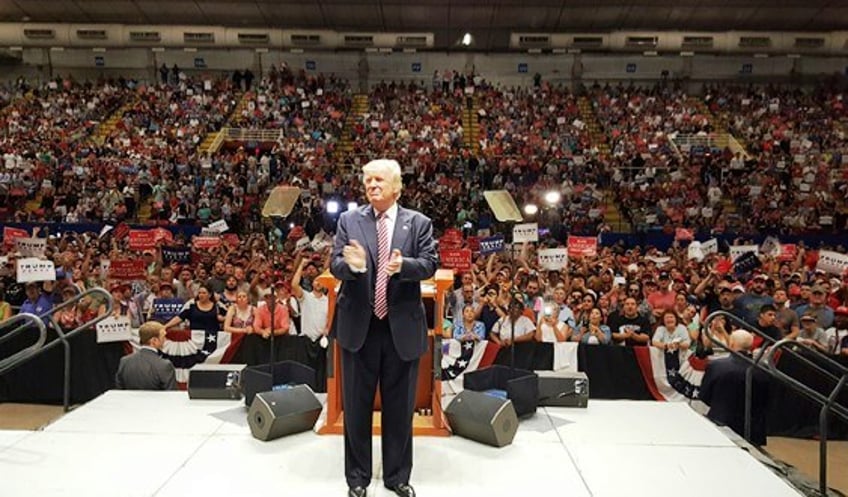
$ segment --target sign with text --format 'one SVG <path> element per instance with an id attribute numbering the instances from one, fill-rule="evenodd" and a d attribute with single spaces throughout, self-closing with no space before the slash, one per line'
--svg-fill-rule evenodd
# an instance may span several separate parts
<path id="1" fill-rule="evenodd" d="M 222 236 L 222 242 L 226 245 L 232 247 L 237 247 L 240 242 L 238 235 L 234 234 L 226 234 Z"/>
<path id="2" fill-rule="evenodd" d="M 196 237 L 192 240 L 192 244 L 193 248 L 198 250 L 209 249 L 219 247 L 223 244 L 220 237 L 199 236 L 201 237 Z"/>
<path id="3" fill-rule="evenodd" d="M 126 316 L 111 316 L 96 324 L 97 339 L 97 343 L 106 343 L 124 341 L 128 341 L 132 338 L 130 318 Z"/>
<path id="4" fill-rule="evenodd" d="M 187 247 L 162 247 L 162 259 L 167 264 L 186 264 L 190 263 L 191 257 L 190 249 Z"/>
<path id="5" fill-rule="evenodd" d="M 140 280 L 146 278 L 144 261 L 141 259 L 113 259 L 110 264 L 109 271 L 109 277 L 113 279 L 124 280 Z"/>
<path id="6" fill-rule="evenodd" d="M 778 256 L 778 260 L 782 262 L 787 261 L 794 261 L 798 254 L 798 249 L 796 244 L 781 244 L 781 252 Z"/>
<path id="7" fill-rule="evenodd" d="M 152 230 L 129 230 L 129 240 L 128 242 L 130 250 L 139 251 L 155 249 L 156 245 L 156 233 Z"/>
<path id="8" fill-rule="evenodd" d="M 822 270 L 828 273 L 840 275 L 848 268 L 848 255 L 838 253 L 833 251 L 821 250 L 819 253 L 819 257 L 816 266 L 817 270 Z"/>
<path id="9" fill-rule="evenodd" d="M 537 242 L 539 238 L 538 231 L 538 223 L 526 223 L 524 224 L 519 224 L 514 226 L 513 231 L 513 243 L 532 242 Z"/>
<path id="10" fill-rule="evenodd" d="M 445 248 L 459 248 L 462 246 L 463 238 L 461 230 L 454 228 L 447 228 L 444 234 L 439 240 L 439 247 L 444 249 Z"/>
<path id="11" fill-rule="evenodd" d="M 473 252 L 480 252 L 480 238 L 476 236 L 468 236 L 467 240 L 467 247 Z"/>
<path id="12" fill-rule="evenodd" d="M 10 227 L 6 226 L 3 230 L 4 244 L 5 246 L 10 248 L 15 246 L 15 240 L 19 238 L 28 238 L 30 235 L 28 231 L 24 229 Z"/>
<path id="13" fill-rule="evenodd" d="M 772 257 L 776 257 L 780 255 L 782 251 L 781 245 L 779 241 L 776 237 L 770 236 L 764 240 L 760 246 L 760 251 L 765 254 Z"/>
<path id="14" fill-rule="evenodd" d="M 155 243 L 161 241 L 168 243 L 173 242 L 173 234 L 169 230 L 162 228 L 156 228 L 152 230 Z"/>
<path id="15" fill-rule="evenodd" d="M 38 258 L 43 256 L 46 248 L 47 239 L 43 238 L 16 238 L 15 241 L 16 250 L 24 257 L 34 257 Z"/>
<path id="16" fill-rule="evenodd" d="M 504 243 L 505 241 L 503 235 L 494 235 L 496 236 L 487 237 L 480 240 L 480 247 L 479 251 L 481 255 L 488 255 L 494 253 L 502 252 L 504 249 Z"/>
<path id="17" fill-rule="evenodd" d="M 567 249 L 569 258 L 593 257 L 597 256 L 597 246 L 598 242 L 596 237 L 589 237 L 569 236 L 567 240 Z"/>
<path id="18" fill-rule="evenodd" d="M 440 249 L 441 268 L 450 269 L 462 272 L 471 270 L 471 249 Z"/>
<path id="19" fill-rule="evenodd" d="M 221 219 L 210 224 L 208 227 L 209 230 L 216 233 L 222 233 L 228 231 L 229 227 L 225 220 Z"/>
<path id="20" fill-rule="evenodd" d="M 742 255 L 746 253 L 751 252 L 758 253 L 759 249 L 759 245 L 738 245 L 736 246 L 730 246 L 729 254 L 732 261 L 734 261 Z"/>
<path id="21" fill-rule="evenodd" d="M 151 319 L 160 323 L 165 323 L 181 312 L 184 306 L 184 301 L 179 298 L 156 298 L 153 302 Z"/>
<path id="22" fill-rule="evenodd" d="M 718 241 L 715 237 L 711 239 L 701 243 L 701 251 L 704 256 L 714 253 L 718 253 Z"/>
<path id="23" fill-rule="evenodd" d="M 17 260 L 17 283 L 48 281 L 55 281 L 56 277 L 56 273 L 53 261 L 37 259 L 39 258 L 25 258 Z"/>
<path id="24" fill-rule="evenodd" d="M 565 248 L 554 248 L 550 249 L 543 249 L 538 252 L 539 265 L 546 270 L 557 271 L 566 267 L 568 262 L 568 250 Z"/>

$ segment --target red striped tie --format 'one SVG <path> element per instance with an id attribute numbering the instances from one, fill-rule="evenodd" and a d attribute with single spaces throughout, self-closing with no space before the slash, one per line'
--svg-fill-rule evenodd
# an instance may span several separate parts
<path id="1" fill-rule="evenodd" d="M 384 319 L 388 313 L 387 290 L 388 275 L 386 271 L 389 261 L 390 250 L 388 232 L 388 220 L 385 213 L 378 214 L 377 225 L 378 249 L 378 264 L 375 288 L 375 299 L 374 314 L 380 319 Z"/>

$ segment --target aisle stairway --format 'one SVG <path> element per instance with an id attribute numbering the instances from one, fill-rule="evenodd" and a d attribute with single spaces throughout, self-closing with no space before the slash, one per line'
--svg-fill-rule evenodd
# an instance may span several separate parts
<path id="1" fill-rule="evenodd" d="M 207 133 L 201 142 L 197 149 L 198 155 L 204 155 L 213 154 L 219 150 L 224 141 L 225 135 L 224 129 L 230 126 L 235 118 L 241 115 L 243 111 L 247 106 L 253 93 L 249 92 L 244 92 L 239 97 L 239 102 L 229 114 L 220 130 Z"/>
<path id="2" fill-rule="evenodd" d="M 369 108 L 368 95 L 359 93 L 353 96 L 351 107 L 346 117 L 344 126 L 339 144 L 338 150 L 343 153 L 349 153 L 353 151 L 352 131 L 357 122 L 368 112 Z"/>
<path id="3" fill-rule="evenodd" d="M 91 138 L 94 143 L 102 146 L 105 141 L 115 130 L 118 124 L 126 112 L 136 105 L 138 101 L 138 96 L 133 93 L 124 104 L 117 109 L 104 121 L 98 125 Z"/>
<path id="4" fill-rule="evenodd" d="M 471 150 L 476 154 L 480 152 L 480 128 L 478 118 L 480 105 L 478 97 L 475 94 L 472 98 L 472 104 L 470 108 L 466 105 L 463 105 L 462 116 L 463 139 L 465 147 Z"/>
<path id="5" fill-rule="evenodd" d="M 591 139 L 591 143 L 597 146 L 602 156 L 609 156 L 611 150 L 609 146 L 608 140 L 605 134 L 602 130 L 590 100 L 584 96 L 578 98 L 578 107 L 580 111 L 581 120 L 587 128 Z"/>
<path id="6" fill-rule="evenodd" d="M 700 113 L 707 117 L 713 128 L 713 132 L 718 133 L 725 133 L 729 134 L 726 117 L 722 116 L 717 116 L 711 112 L 709 108 L 702 99 L 695 97 L 689 97 L 686 102 L 696 109 Z M 725 194 L 721 200 L 723 212 L 728 215 L 733 215 L 737 213 L 735 203 L 729 195 Z M 747 148 L 745 143 L 740 140 L 736 141 L 741 145 Z M 744 154 L 747 156 L 747 149 Z"/>
<path id="7" fill-rule="evenodd" d="M 632 232 L 632 227 L 628 221 L 623 217 L 614 199 L 614 195 L 610 191 L 606 191 L 604 195 L 604 202 L 603 206 L 604 218 L 605 223 L 609 225 L 614 232 L 628 233 Z"/>

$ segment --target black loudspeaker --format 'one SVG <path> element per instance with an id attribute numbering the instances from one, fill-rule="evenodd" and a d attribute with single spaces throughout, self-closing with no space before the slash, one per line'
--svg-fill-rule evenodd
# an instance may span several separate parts
<path id="1" fill-rule="evenodd" d="M 260 440 L 267 441 L 291 434 L 310 430 L 314 427 L 323 407 L 311 388 L 306 385 L 298 385 L 274 391 L 258 393 L 255 397 L 248 413 L 248 422 L 253 436 Z"/>
<path id="2" fill-rule="evenodd" d="M 539 405 L 546 406 L 574 407 L 587 408 L 589 395 L 589 381 L 585 373 L 576 372 L 537 371 L 538 376 Z"/>
<path id="3" fill-rule="evenodd" d="M 511 401 L 476 391 L 464 390 L 453 399 L 444 411 L 450 426 L 454 434 L 495 447 L 503 447 L 512 443 L 518 428 L 518 418 Z"/>
<path id="4" fill-rule="evenodd" d="M 277 385 L 295 385 L 304 384 L 309 386 L 314 391 L 316 387 L 316 374 L 313 368 L 294 361 L 282 361 L 274 364 L 274 375 L 273 382 Z M 242 390 L 244 394 L 246 407 L 250 407 L 255 397 L 258 393 L 271 391 L 273 388 L 271 370 L 268 364 L 246 367 L 242 374 Z"/>
<path id="5" fill-rule="evenodd" d="M 241 385 L 241 375 L 245 367 L 245 364 L 200 364 L 189 370 L 189 375 L 187 388 L 190 399 L 227 399 L 236 400 L 241 399 L 242 394 Z"/>
<path id="6" fill-rule="evenodd" d="M 503 390 L 507 392 L 508 399 L 512 401 L 516 412 L 519 417 L 524 418 L 535 414 L 538 404 L 538 376 L 531 371 L 499 365 L 495 365 L 464 374 L 463 385 L 464 389 L 482 392 L 491 389 Z"/>

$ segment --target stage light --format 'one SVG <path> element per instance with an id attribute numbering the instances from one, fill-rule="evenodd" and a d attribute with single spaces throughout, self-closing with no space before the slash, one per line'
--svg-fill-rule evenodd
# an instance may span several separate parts
<path id="1" fill-rule="evenodd" d="M 561 199 L 561 194 L 557 191 L 550 191 L 545 194 L 544 199 L 548 204 L 553 205 L 559 203 Z"/>
<path id="2" fill-rule="evenodd" d="M 294 224 L 293 222 L 289 224 L 289 228 L 292 229 L 295 227 L 295 222 Z"/>
<path id="3" fill-rule="evenodd" d="M 462 45 L 467 47 L 471 45 L 473 41 L 473 39 L 472 35 L 468 32 L 466 32 L 463 36 L 461 42 Z"/>
<path id="4" fill-rule="evenodd" d="M 528 215 L 535 215 L 538 211 L 538 206 L 535 206 L 537 205 L 530 203 L 532 204 L 526 204 L 524 207 L 524 213 Z"/>
<path id="5" fill-rule="evenodd" d="M 347 210 L 351 211 L 357 209 L 358 207 L 358 206 L 357 202 L 348 202 L 347 205 Z"/>
<path id="6" fill-rule="evenodd" d="M 337 214 L 339 211 L 339 204 L 336 200 L 331 200 L 326 203 L 326 212 L 329 214 Z"/>

